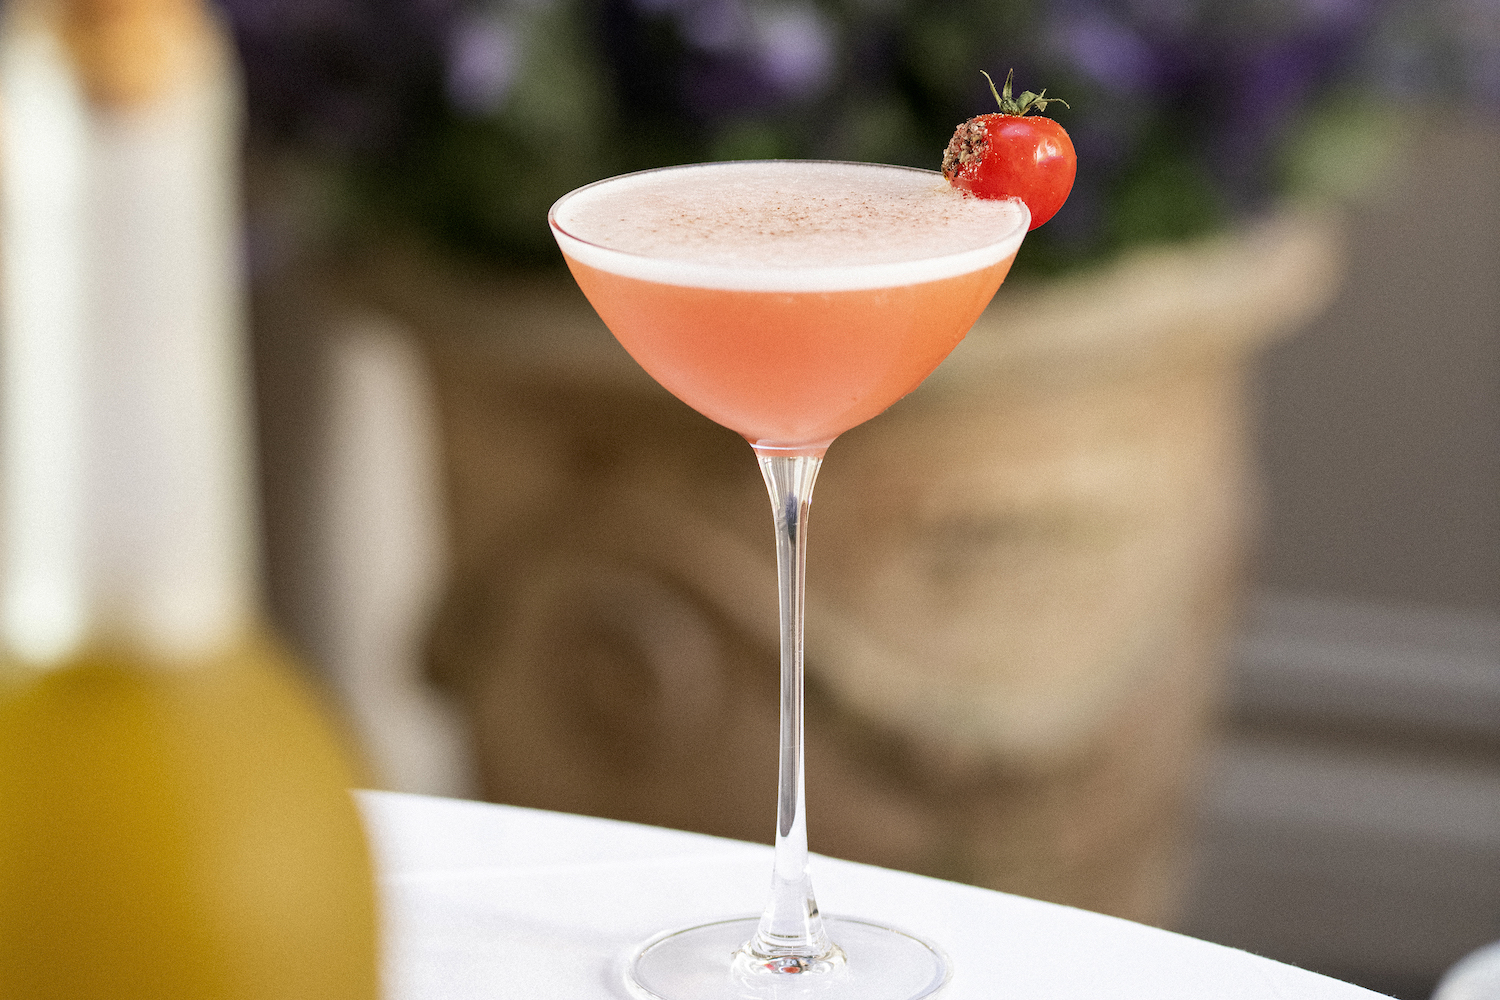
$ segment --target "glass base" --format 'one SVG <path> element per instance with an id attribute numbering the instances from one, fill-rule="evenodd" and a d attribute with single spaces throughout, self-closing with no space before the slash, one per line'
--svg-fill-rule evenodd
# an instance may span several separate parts
<path id="1" fill-rule="evenodd" d="M 951 979 L 949 960 L 935 946 L 899 930 L 859 920 L 824 916 L 826 932 L 842 952 L 845 960 L 803 964 L 780 961 L 766 963 L 750 960 L 740 949 L 756 933 L 760 917 L 752 916 L 692 927 L 659 936 L 647 942 L 625 968 L 625 985 L 637 1000 L 919 1000 L 937 993 Z"/>

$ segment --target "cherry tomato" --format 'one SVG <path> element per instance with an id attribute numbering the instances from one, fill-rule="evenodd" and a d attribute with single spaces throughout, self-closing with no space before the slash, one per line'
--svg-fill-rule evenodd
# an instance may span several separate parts
<path id="1" fill-rule="evenodd" d="M 1054 120 L 1040 116 L 1020 116 L 992 113 L 976 117 L 960 126 L 949 146 L 950 153 L 957 144 L 965 149 L 951 158 L 945 155 L 944 173 L 953 186 L 980 197 L 997 199 L 1017 197 L 1030 209 L 1032 230 L 1049 220 L 1066 201 L 1076 174 L 1076 153 L 1067 132 Z"/>
<path id="2" fill-rule="evenodd" d="M 942 172 L 954 187 L 980 197 L 998 199 L 1015 197 L 1023 201 L 1031 212 L 1031 230 L 1049 220 L 1066 201 L 1076 174 L 1076 154 L 1068 134 L 1055 120 L 1029 112 L 1042 110 L 1057 99 L 1027 92 L 1014 99 L 1011 93 L 1011 79 L 1008 75 L 1002 92 L 994 93 L 1002 112 L 979 115 L 958 126 L 943 156 Z"/>

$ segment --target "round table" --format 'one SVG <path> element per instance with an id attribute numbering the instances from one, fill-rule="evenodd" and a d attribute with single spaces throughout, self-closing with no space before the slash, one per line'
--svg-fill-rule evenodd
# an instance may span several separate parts
<path id="1" fill-rule="evenodd" d="M 662 930 L 758 911 L 769 888 L 771 849 L 765 846 L 607 820 L 466 801 L 364 791 L 358 794 L 375 854 L 384 908 L 386 1000 L 629 1000 L 621 979 L 625 957 L 638 943 Z M 817 856 L 811 862 L 820 905 L 826 913 L 855 915 L 914 931 L 940 944 L 952 959 L 954 975 L 941 1000 L 1356 1000 L 1379 994 L 1257 956 L 1115 918 L 950 882 Z"/>

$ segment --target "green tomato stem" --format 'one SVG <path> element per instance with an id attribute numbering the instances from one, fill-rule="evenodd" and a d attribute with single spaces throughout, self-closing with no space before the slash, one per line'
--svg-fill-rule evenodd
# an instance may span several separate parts
<path id="1" fill-rule="evenodd" d="M 985 70 L 980 71 L 987 81 L 1002 114 L 1017 116 L 1024 116 L 1032 111 L 1044 113 L 1048 103 L 1058 103 L 1070 109 L 1066 101 L 1056 98 L 1047 98 L 1044 90 L 1038 93 L 1025 91 L 1017 98 L 1012 96 L 1012 84 L 1014 71 L 1013 67 L 1008 73 L 1002 91 L 997 91 L 993 80 Z"/>

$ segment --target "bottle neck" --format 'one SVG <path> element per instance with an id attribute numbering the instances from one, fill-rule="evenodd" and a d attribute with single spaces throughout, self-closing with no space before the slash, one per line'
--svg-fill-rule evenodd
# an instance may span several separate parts
<path id="1" fill-rule="evenodd" d="M 216 55 L 213 23 L 201 0 L 47 0 L 86 93 L 100 107 L 142 107 L 160 99 L 184 80 L 201 74 Z"/>
<path id="2" fill-rule="evenodd" d="M 63 56 L 63 72 L 39 59 L 4 73 L 4 175 L 32 175 L 29 187 L 5 184 L 4 289 L 4 601 L 7 646 L 27 659 L 54 659 L 88 640 L 127 644 L 159 662 L 186 662 L 236 639 L 255 617 L 257 569 L 237 232 L 236 162 L 237 102 L 228 74 L 197 77 L 149 102 L 122 108 L 91 101 L 76 68 Z M 49 181 L 35 161 L 45 149 L 36 139 L 63 108 L 69 142 L 47 154 L 66 169 Z M 38 78 L 48 83 L 45 99 L 26 98 Z M 2 59 L 31 43 L 11 36 Z M 64 46 L 37 47 L 62 57 Z"/>

